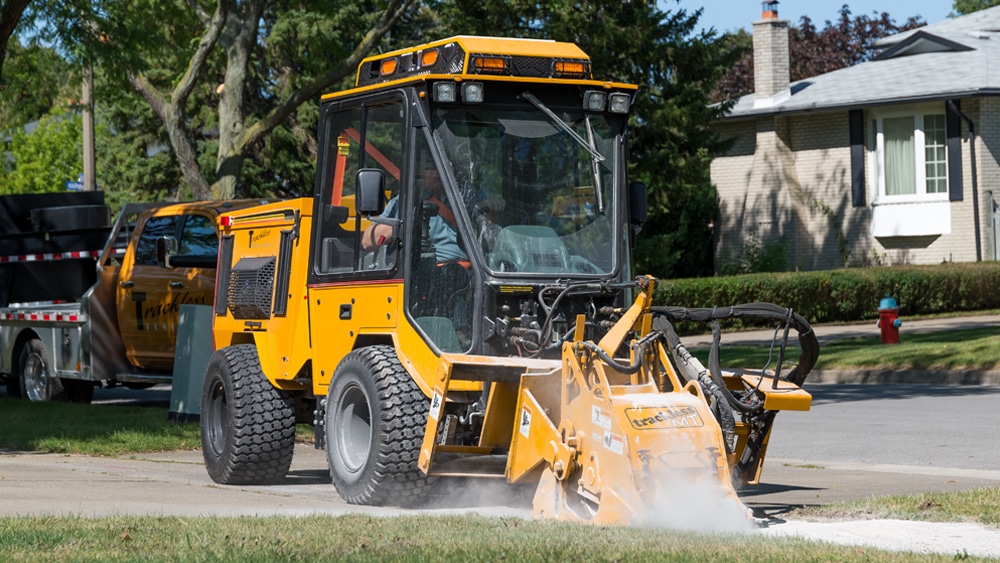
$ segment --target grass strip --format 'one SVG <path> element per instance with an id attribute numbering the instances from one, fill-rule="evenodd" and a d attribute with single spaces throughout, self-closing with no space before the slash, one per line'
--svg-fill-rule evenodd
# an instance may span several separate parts
<path id="1" fill-rule="evenodd" d="M 0 398 L 0 450 L 32 451 L 100 456 L 119 456 L 140 453 L 193 450 L 201 447 L 199 422 L 169 422 L 168 407 L 108 404 L 95 405 L 53 402 L 32 402 L 18 399 Z M 310 443 L 315 438 L 311 425 L 299 424 L 296 431 L 296 440 Z"/>
<path id="2" fill-rule="evenodd" d="M 897 519 L 942 522 L 973 522 L 996 527 L 1000 525 L 1000 488 L 990 487 L 957 492 L 875 497 L 856 501 L 807 507 L 796 510 L 789 516 L 794 519 L 832 519 L 837 520 L 852 519 Z"/>
<path id="3" fill-rule="evenodd" d="M 878 337 L 869 337 L 838 340 L 822 345 L 815 369 L 953 370 L 979 370 L 1000 369 L 1000 335 L 996 328 L 989 327 L 945 332 L 903 335 L 898 345 L 883 345 Z M 773 368 L 778 354 L 778 345 L 771 350 L 767 346 L 755 345 L 727 344 L 723 334 L 720 355 L 724 366 L 758 369 L 766 365 Z M 786 349 L 785 361 L 796 362 L 800 351 L 794 344 Z M 691 352 L 703 362 L 707 362 L 708 348 L 695 348 Z"/>
<path id="4" fill-rule="evenodd" d="M 120 517 L 93 519 L 73 517 L 0 518 L 0 559 L 7 561 L 35 561 L 43 554 L 47 561 L 327 561 L 546 561 L 730 561 L 753 562 L 858 561 L 881 562 L 914 561 L 950 561 L 956 557 L 887 552 L 865 547 L 838 546 L 796 539 L 777 539 L 745 534 L 711 535 L 654 529 L 606 527 L 470 515 L 452 516 L 413 516 L 385 518 L 362 515 L 337 516 L 238 518 Z"/>

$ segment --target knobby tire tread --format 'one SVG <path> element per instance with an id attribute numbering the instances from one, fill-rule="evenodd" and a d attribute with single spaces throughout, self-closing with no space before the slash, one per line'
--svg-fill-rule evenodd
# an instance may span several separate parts
<path id="1" fill-rule="evenodd" d="M 353 495 L 338 487 L 338 491 L 345 500 L 352 504 L 373 505 L 393 504 L 403 506 L 413 505 L 425 498 L 435 480 L 423 473 L 417 466 L 427 420 L 428 400 L 399 361 L 392 346 L 378 345 L 359 349 L 355 351 L 362 363 L 368 367 L 381 404 L 378 416 L 378 438 L 374 447 L 376 451 L 374 468 L 361 492 Z"/>
<path id="2" fill-rule="evenodd" d="M 256 348 L 252 343 L 227 347 L 215 353 L 222 355 L 223 368 L 229 372 L 219 374 L 231 378 L 232 392 L 228 399 L 232 415 L 229 430 L 217 477 L 213 473 L 213 479 L 222 484 L 239 485 L 269 484 L 282 480 L 289 470 L 294 452 L 295 422 L 295 404 L 292 396 L 275 388 L 262 372 Z"/>

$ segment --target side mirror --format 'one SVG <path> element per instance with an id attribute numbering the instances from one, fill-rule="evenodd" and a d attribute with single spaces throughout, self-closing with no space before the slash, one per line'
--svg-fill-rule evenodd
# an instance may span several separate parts
<path id="1" fill-rule="evenodd" d="M 163 236 L 156 239 L 156 256 L 157 264 L 162 267 L 169 268 L 173 267 L 170 263 L 170 258 L 178 253 L 178 243 L 176 238 L 171 236 Z"/>
<path id="2" fill-rule="evenodd" d="M 637 181 L 632 181 L 628 187 L 628 197 L 630 220 L 632 225 L 640 226 L 646 222 L 648 213 L 647 193 L 647 189 L 644 183 Z"/>
<path id="3" fill-rule="evenodd" d="M 360 216 L 378 215 L 383 212 L 385 205 L 385 180 L 382 170 L 365 168 L 358 170 L 356 177 L 356 211 Z"/>

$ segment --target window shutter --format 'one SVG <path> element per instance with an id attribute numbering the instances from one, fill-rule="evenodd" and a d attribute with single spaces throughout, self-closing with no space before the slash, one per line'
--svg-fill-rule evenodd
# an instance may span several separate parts
<path id="1" fill-rule="evenodd" d="M 960 116 L 954 111 L 946 111 L 946 127 L 949 197 L 950 201 L 963 201 L 963 190 L 961 124 Z M 959 109 L 959 100 L 953 100 L 955 107 Z"/>
<path id="2" fill-rule="evenodd" d="M 852 206 L 857 207 L 864 207 L 866 203 L 864 167 L 865 162 L 864 141 L 864 119 L 862 110 L 850 110 L 849 115 L 850 139 Z"/>

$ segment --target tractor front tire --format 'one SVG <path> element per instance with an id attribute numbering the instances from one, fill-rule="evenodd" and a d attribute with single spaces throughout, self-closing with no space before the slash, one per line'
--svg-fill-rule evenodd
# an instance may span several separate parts
<path id="1" fill-rule="evenodd" d="M 398 360 L 393 346 L 378 345 L 360 348 L 345 356 L 336 369 L 328 393 L 325 411 L 326 449 L 331 478 L 340 496 L 349 503 L 364 505 L 411 505 L 424 498 L 432 482 L 417 466 L 427 419 L 428 401 Z"/>
<path id="2" fill-rule="evenodd" d="M 250 343 L 226 347 L 215 352 L 209 360 L 203 387 L 200 411 L 202 450 L 208 472 L 214 482 L 230 485 L 253 485 L 274 483 L 283 479 L 289 470 L 294 450 L 295 424 L 295 407 L 292 395 L 275 388 L 262 372 L 256 347 Z"/>

